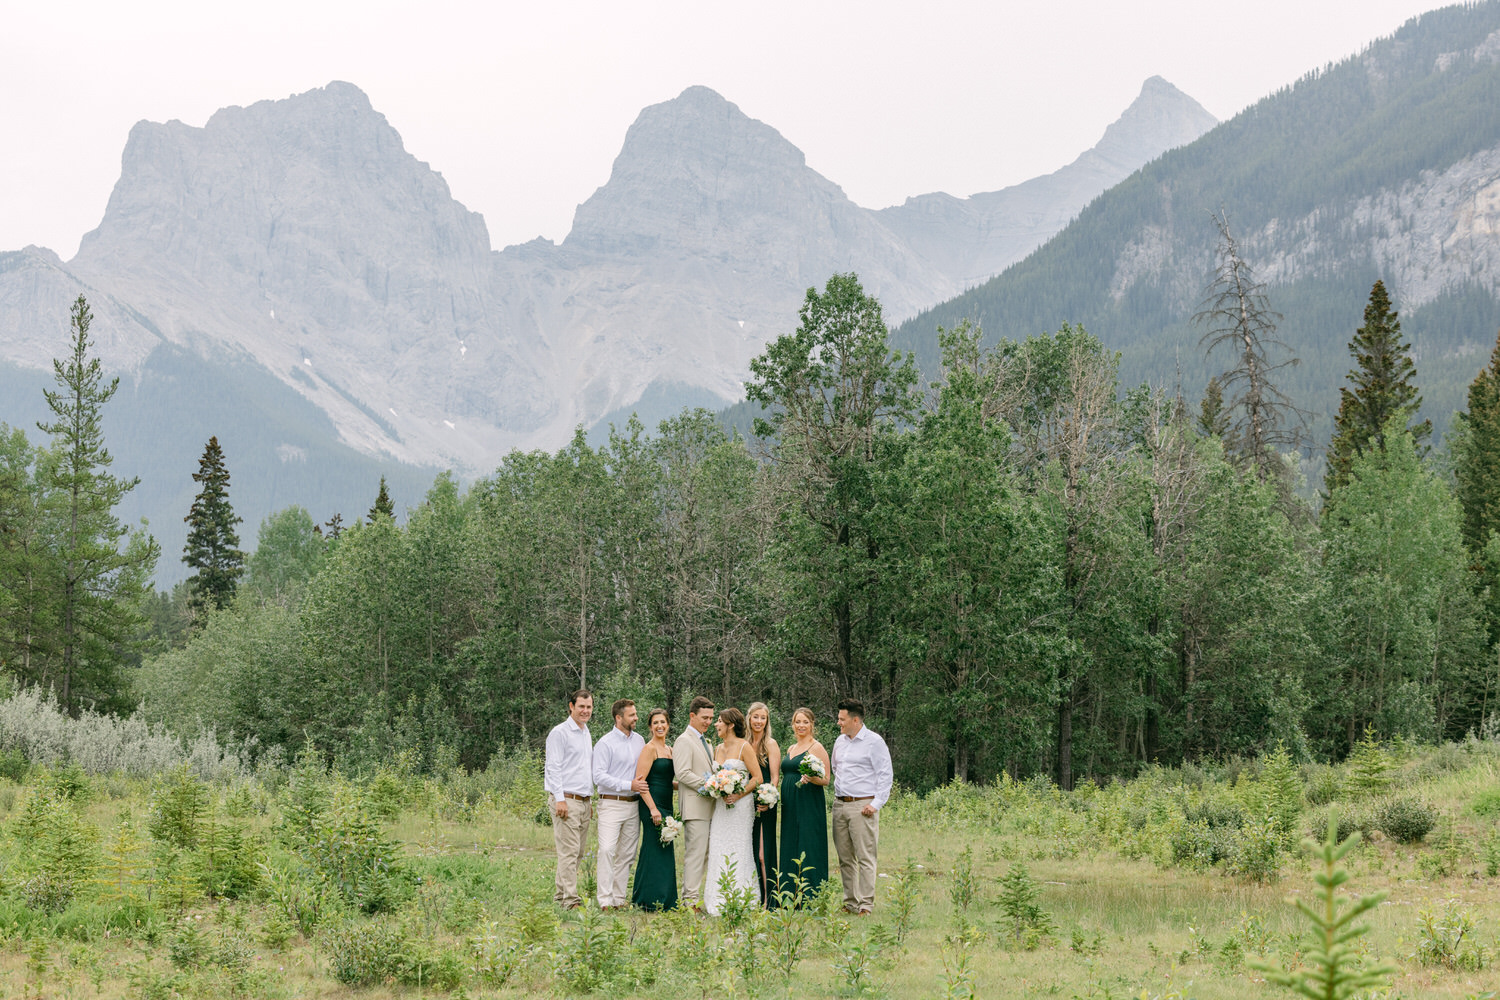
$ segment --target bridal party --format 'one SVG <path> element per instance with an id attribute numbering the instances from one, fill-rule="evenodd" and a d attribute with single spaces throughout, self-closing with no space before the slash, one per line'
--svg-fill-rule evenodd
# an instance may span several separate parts
<path id="1" fill-rule="evenodd" d="M 545 750 L 544 781 L 556 852 L 555 901 L 568 910 L 584 904 L 578 888 L 592 830 L 595 836 L 597 904 L 603 911 L 634 907 L 652 912 L 680 907 L 715 916 L 732 900 L 754 900 L 764 907 L 799 906 L 831 878 L 829 842 L 831 838 L 846 913 L 866 917 L 875 905 L 880 813 L 892 794 L 892 756 L 880 734 L 865 725 L 863 704 L 855 699 L 840 700 L 835 709 L 839 735 L 830 751 L 816 737 L 817 714 L 806 706 L 793 709 L 784 747 L 774 738 L 772 710 L 766 703 L 720 707 L 704 696 L 691 699 L 684 721 L 676 725 L 664 708 L 651 708 L 643 717 L 632 699 L 618 699 L 609 706 L 612 727 L 595 742 L 589 727 L 595 708 L 593 693 L 583 688 L 569 695 L 566 718 L 549 732 Z"/>

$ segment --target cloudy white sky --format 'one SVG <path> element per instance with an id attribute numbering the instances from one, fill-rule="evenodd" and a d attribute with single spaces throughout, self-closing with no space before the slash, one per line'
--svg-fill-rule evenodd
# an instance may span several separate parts
<path id="1" fill-rule="evenodd" d="M 140 119 L 202 124 L 216 108 L 287 96 L 340 79 L 358 84 L 401 134 L 408 150 L 444 174 L 456 198 L 485 216 L 495 248 L 541 236 L 562 240 L 577 205 L 606 180 L 625 131 L 643 106 L 671 98 L 693 83 L 710 86 L 802 148 L 810 164 L 864 206 L 881 207 L 933 189 L 963 195 L 1004 186 L 1058 168 L 1093 143 L 1151 75 L 1163 75 L 1222 119 L 1314 68 L 1352 54 L 1437 2 L 1420 0 L 1263 0 L 1251 5 L 1189 0 L 1029 0 L 704 3 L 622 2 L 495 3 L 274 0 L 239 5 L 141 0 L 136 3 L 0 0 L 0 251 L 37 243 L 68 257 L 103 214 L 129 128 Z"/>

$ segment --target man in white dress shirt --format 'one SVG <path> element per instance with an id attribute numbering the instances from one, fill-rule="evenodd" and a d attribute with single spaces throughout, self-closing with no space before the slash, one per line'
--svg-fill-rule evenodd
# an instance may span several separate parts
<path id="1" fill-rule="evenodd" d="M 598 846 L 597 872 L 598 900 L 600 909 L 625 908 L 628 902 L 628 884 L 639 841 L 640 827 L 637 799 L 647 787 L 645 779 L 636 780 L 635 775 L 645 739 L 633 730 L 639 716 L 634 701 L 620 698 L 610 707 L 615 726 L 598 741 L 593 750 L 593 782 L 597 786 Z"/>
<path id="2" fill-rule="evenodd" d="M 582 901 L 577 892 L 578 869 L 585 852 L 592 794 L 592 739 L 587 726 L 592 714 L 592 694 L 581 688 L 569 696 L 569 717 L 551 730 L 547 738 L 544 767 L 544 783 L 551 813 L 557 861 L 554 899 L 567 909 L 577 908 Z"/>
<path id="3" fill-rule="evenodd" d="M 877 871 L 879 812 L 890 796 L 893 782 L 893 767 L 889 751 L 882 737 L 863 725 L 864 707 L 858 700 L 846 699 L 838 704 L 838 723 L 841 731 L 831 756 L 835 800 L 832 807 L 833 838 L 838 856 L 846 911 L 861 916 L 869 915 L 873 906 Z"/>

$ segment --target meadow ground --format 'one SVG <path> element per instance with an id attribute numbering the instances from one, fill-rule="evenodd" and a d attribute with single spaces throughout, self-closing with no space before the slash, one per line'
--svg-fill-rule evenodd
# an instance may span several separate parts
<path id="1" fill-rule="evenodd" d="M 1286 776 L 1257 761 L 1151 772 L 1129 783 L 1062 793 L 1041 783 L 946 787 L 923 797 L 899 794 L 882 816 L 879 893 L 873 919 L 845 918 L 827 891 L 797 915 L 770 916 L 752 908 L 726 918 L 557 911 L 550 902 L 553 858 L 528 759 L 513 759 L 483 775 L 422 779 L 392 769 L 356 782 L 304 767 L 221 784 L 204 784 L 184 769 L 147 781 L 35 767 L 0 785 L 0 997 L 323 997 L 595 995 L 615 997 L 1226 997 L 1291 996 L 1251 967 L 1256 959 L 1296 966 L 1306 925 L 1290 901 L 1314 893 L 1309 863 L 1291 843 L 1338 813 L 1369 836 L 1347 859 L 1352 893 L 1386 892 L 1359 950 L 1398 967 L 1385 997 L 1473 997 L 1500 984 L 1495 958 L 1500 914 L 1500 744 L 1472 741 L 1441 748 L 1384 748 L 1377 768 L 1299 766 L 1293 805 Z M 1411 826 L 1414 806 L 1426 806 L 1430 830 L 1410 844 Z M 1291 817 L 1294 836 L 1257 815 Z"/>

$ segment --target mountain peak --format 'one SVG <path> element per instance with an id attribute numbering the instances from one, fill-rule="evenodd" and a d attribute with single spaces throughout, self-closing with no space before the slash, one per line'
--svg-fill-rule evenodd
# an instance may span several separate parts
<path id="1" fill-rule="evenodd" d="M 1100 141 L 1089 153 L 1112 163 L 1126 165 L 1132 170 L 1168 149 L 1187 144 L 1218 124 L 1218 120 L 1195 100 L 1158 74 L 1144 81 L 1140 93 L 1115 122 L 1108 127 Z"/>
<path id="2" fill-rule="evenodd" d="M 836 186 L 807 168 L 803 153 L 773 128 L 746 115 L 740 108 L 706 86 L 691 86 L 676 98 L 644 108 L 630 127 L 606 184 L 578 208 L 566 244 L 597 249 L 643 249 L 711 242 L 729 214 L 781 214 L 787 191 L 809 185 L 826 188 L 842 197 Z"/>

